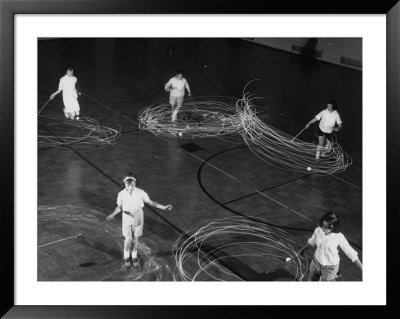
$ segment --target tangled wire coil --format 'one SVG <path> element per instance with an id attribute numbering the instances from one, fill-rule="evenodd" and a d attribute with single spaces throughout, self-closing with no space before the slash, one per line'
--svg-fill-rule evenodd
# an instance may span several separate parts
<path id="1" fill-rule="evenodd" d="M 238 263 L 243 265 L 254 264 L 263 265 L 265 272 L 273 273 L 278 268 L 284 267 L 288 279 L 298 281 L 302 280 L 308 268 L 308 259 L 296 255 L 300 245 L 286 232 L 278 228 L 270 226 L 266 223 L 253 221 L 240 217 L 230 217 L 210 222 L 202 226 L 197 226 L 183 234 L 177 239 L 173 246 L 173 253 L 176 265 L 174 280 L 185 281 L 203 281 L 207 280 L 228 281 L 248 281 L 260 279 L 238 273 L 236 269 Z M 287 257 L 291 259 L 290 263 L 284 263 Z"/>
<path id="2" fill-rule="evenodd" d="M 204 97 L 192 98 L 185 101 L 176 123 L 171 123 L 171 108 L 167 100 L 161 100 L 139 111 L 138 117 L 140 129 L 149 131 L 157 136 L 181 136 L 187 138 L 217 137 L 232 142 L 244 141 L 252 152 L 264 161 L 277 167 L 293 171 L 320 174 L 332 174 L 344 171 L 352 164 L 352 159 L 342 148 L 335 136 L 329 144 L 322 149 L 322 158 L 317 161 L 315 157 L 317 145 L 313 143 L 305 142 L 275 128 L 264 121 L 258 115 L 253 103 L 255 98 L 244 90 L 242 98 L 224 97 Z"/>
<path id="3" fill-rule="evenodd" d="M 38 139 L 38 146 L 42 148 L 50 147 L 50 148 L 74 145 L 75 148 L 79 148 L 82 150 L 88 150 L 115 144 L 120 135 L 120 127 L 119 130 L 101 125 L 98 120 L 85 116 L 81 116 L 79 120 L 72 120 L 66 118 L 62 115 L 50 113 L 48 113 L 39 115 L 39 124 Z M 59 148 L 64 150 L 68 150 L 68 148 Z M 115 126 L 119 126 L 118 122 Z"/>

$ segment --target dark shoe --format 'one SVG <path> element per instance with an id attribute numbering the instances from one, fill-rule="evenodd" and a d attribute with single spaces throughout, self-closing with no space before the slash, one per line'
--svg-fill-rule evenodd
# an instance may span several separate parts
<path id="1" fill-rule="evenodd" d="M 132 266 L 135 268 L 139 268 L 140 264 L 139 266 L 139 262 L 137 258 L 133 258 L 135 259 L 132 259 Z"/>
<path id="2" fill-rule="evenodd" d="M 344 280 L 339 270 L 336 275 L 334 280 L 337 281 L 344 281 Z"/>
<path id="3" fill-rule="evenodd" d="M 124 267 L 127 268 L 131 268 L 132 266 L 130 258 L 126 259 L 124 261 Z"/>

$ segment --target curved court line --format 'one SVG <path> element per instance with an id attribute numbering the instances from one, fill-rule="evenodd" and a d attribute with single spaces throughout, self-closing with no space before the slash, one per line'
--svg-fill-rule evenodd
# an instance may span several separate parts
<path id="1" fill-rule="evenodd" d="M 213 201 L 220 206 L 229 211 L 237 215 L 247 218 L 256 222 L 264 223 L 268 225 L 273 226 L 278 228 L 294 230 L 299 231 L 313 231 L 313 229 L 306 229 L 287 226 L 283 226 L 267 222 L 247 216 L 247 215 L 240 213 L 228 207 L 223 203 L 220 202 L 216 199 L 208 192 L 203 184 L 201 177 L 201 173 L 203 168 L 205 164 L 208 164 L 207 160 L 208 161 L 217 156 L 225 152 L 231 151 L 239 148 L 241 147 L 235 147 L 230 149 L 219 152 L 212 155 L 205 161 L 199 166 L 197 173 L 197 178 L 199 185 L 205 194 Z M 293 212 L 289 207 L 283 204 L 282 205 L 282 206 L 292 211 Z M 278 203 L 278 202 L 274 200 L 274 202 Z M 312 221 L 307 218 L 308 220 L 312 222 Z"/>
<path id="2" fill-rule="evenodd" d="M 314 229 L 307 229 L 285 226 L 278 225 L 254 218 L 248 216 L 244 214 L 238 212 L 228 207 L 223 203 L 214 198 L 206 189 L 202 182 L 201 177 L 201 173 L 204 166 L 208 162 L 203 162 L 199 167 L 197 173 L 197 177 L 199 185 L 205 194 L 213 201 L 220 206 L 229 211 L 235 214 L 249 219 L 260 223 L 264 223 L 268 225 L 273 226 L 278 228 L 287 229 L 298 231 L 305 231 L 312 232 Z M 206 161 L 208 161 L 217 156 L 223 153 L 238 149 L 243 147 L 235 147 L 230 149 L 224 150 L 214 154 L 207 158 Z M 350 244 L 355 247 L 362 251 L 362 247 L 355 243 L 349 240 Z M 289 207 L 283 204 L 283 208 L 284 207 L 292 212 L 296 212 Z M 314 224 L 314 228 L 319 225 L 313 223 L 310 219 L 306 218 Z M 303 215 L 298 213 L 298 215 L 304 217 Z"/>

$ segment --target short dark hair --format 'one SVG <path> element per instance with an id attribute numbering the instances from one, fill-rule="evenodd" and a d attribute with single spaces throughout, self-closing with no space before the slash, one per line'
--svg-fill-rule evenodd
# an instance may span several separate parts
<path id="1" fill-rule="evenodd" d="M 327 229 L 331 229 L 332 232 L 339 232 L 339 228 L 340 224 L 338 215 L 334 213 L 330 212 L 326 212 L 321 218 L 319 222 L 319 226 L 322 228 L 326 227 Z M 326 224 L 328 225 L 324 225 L 324 222 L 328 223 Z"/>
<path id="2" fill-rule="evenodd" d="M 179 69 L 176 71 L 176 75 L 181 74 L 183 75 L 183 70 L 182 69 Z"/>
<path id="3" fill-rule="evenodd" d="M 334 110 L 338 110 L 338 104 L 335 100 L 331 100 L 326 103 L 332 105 L 332 109 Z"/>
<path id="4" fill-rule="evenodd" d="M 69 65 L 67 65 L 66 70 L 67 71 L 72 70 L 70 71 L 74 71 L 74 70 L 73 66 Z"/>

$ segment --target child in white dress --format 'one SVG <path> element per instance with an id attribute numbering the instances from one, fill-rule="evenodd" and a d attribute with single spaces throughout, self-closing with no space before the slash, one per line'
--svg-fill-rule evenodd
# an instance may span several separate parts
<path id="1" fill-rule="evenodd" d="M 78 101 L 78 96 L 79 94 L 76 89 L 77 78 L 73 74 L 74 71 L 72 67 L 68 67 L 65 75 L 60 79 L 59 86 L 58 90 L 51 94 L 50 99 L 53 99 L 58 93 L 62 92 L 63 101 L 64 105 L 64 113 L 66 117 L 72 119 L 79 120 L 80 107 Z"/>

